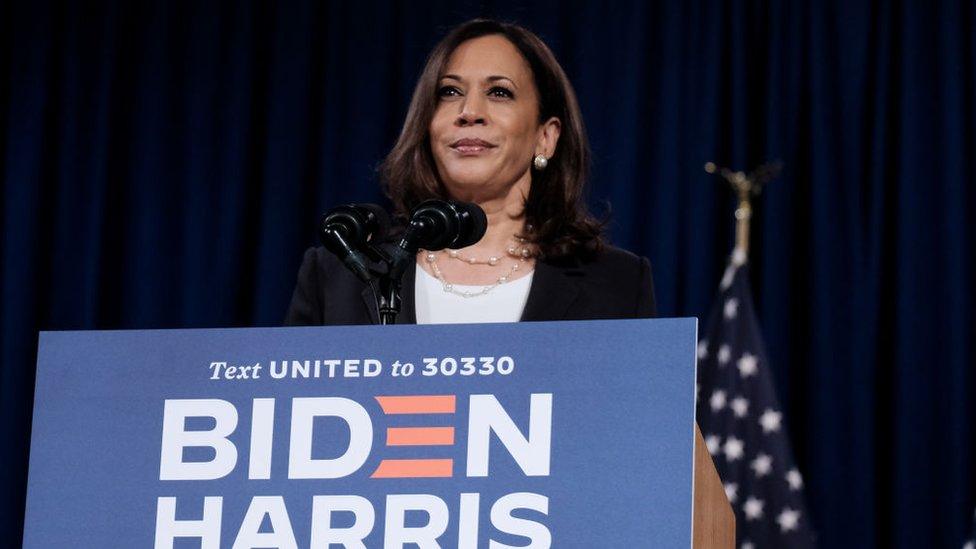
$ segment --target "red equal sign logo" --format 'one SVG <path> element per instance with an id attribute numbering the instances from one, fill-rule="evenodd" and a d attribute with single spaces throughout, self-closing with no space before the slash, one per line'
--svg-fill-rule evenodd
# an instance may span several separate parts
<path id="1" fill-rule="evenodd" d="M 453 459 L 383 459 L 370 478 L 428 478 L 451 477 L 453 473 Z M 420 414 L 454 414 L 456 410 L 456 395 L 412 395 L 410 396 L 379 396 L 375 397 L 383 411 L 387 415 Z M 386 432 L 386 443 L 387 447 L 406 446 L 450 446 L 454 444 L 455 432 L 454 427 L 389 427 Z"/>

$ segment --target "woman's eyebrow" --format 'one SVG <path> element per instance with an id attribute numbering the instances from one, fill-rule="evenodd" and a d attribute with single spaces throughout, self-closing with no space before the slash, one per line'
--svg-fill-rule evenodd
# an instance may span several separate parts
<path id="1" fill-rule="evenodd" d="M 492 75 L 485 78 L 486 82 L 491 83 L 496 82 L 501 80 L 505 80 L 509 82 L 513 87 L 518 88 L 517 84 L 510 78 L 505 76 L 499 75 Z M 442 80 L 447 79 L 454 80 L 460 82 L 464 82 L 464 79 L 458 75 L 454 74 L 446 74 L 441 77 Z"/>
<path id="2" fill-rule="evenodd" d="M 511 79 L 507 77 L 499 75 L 493 75 L 486 78 L 489 83 L 494 82 L 502 80 L 507 80 L 513 87 L 518 88 L 517 84 Z"/>

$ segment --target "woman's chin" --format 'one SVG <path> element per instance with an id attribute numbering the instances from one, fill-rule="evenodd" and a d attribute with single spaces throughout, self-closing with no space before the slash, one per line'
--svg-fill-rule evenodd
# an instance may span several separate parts
<path id="1" fill-rule="evenodd" d="M 493 183 L 497 183 L 492 176 L 496 173 L 488 170 L 464 170 L 447 174 L 444 178 L 445 185 L 452 194 L 460 198 L 466 195 L 481 195 L 493 187 Z"/>

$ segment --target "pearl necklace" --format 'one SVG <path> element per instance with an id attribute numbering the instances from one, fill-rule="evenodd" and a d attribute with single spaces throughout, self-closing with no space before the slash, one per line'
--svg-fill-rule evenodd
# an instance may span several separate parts
<path id="1" fill-rule="evenodd" d="M 497 266 L 502 258 L 494 255 L 484 260 L 473 257 L 468 257 L 462 256 L 459 250 L 448 249 L 446 252 L 449 257 L 466 263 L 472 265 L 482 265 Z M 532 255 L 529 249 L 525 245 L 525 239 L 520 237 L 516 237 L 519 246 L 511 245 L 506 249 L 508 255 L 522 260 L 527 259 Z"/>
<path id="2" fill-rule="evenodd" d="M 508 271 L 493 283 L 483 287 L 479 291 L 463 290 L 457 290 L 444 276 L 437 263 L 437 258 L 435 252 L 425 251 L 425 258 L 432 270 L 436 279 L 441 282 L 443 291 L 465 298 L 484 296 L 499 286 L 508 282 L 512 275 L 520 269 L 526 259 L 531 256 L 531 252 L 523 245 L 519 251 L 513 246 L 508 248 L 508 253 L 517 259 Z M 485 260 L 480 261 L 473 257 L 467 258 L 460 256 L 456 250 L 450 250 L 446 253 L 451 257 L 472 265 L 481 264 L 496 266 L 500 261 L 497 256 L 492 256 Z"/>

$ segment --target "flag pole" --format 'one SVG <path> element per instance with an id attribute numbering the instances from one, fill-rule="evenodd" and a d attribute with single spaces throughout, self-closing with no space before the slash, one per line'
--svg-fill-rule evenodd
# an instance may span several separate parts
<path id="1" fill-rule="evenodd" d="M 736 225 L 735 251 L 741 252 L 743 261 L 748 258 L 749 246 L 750 224 L 753 212 L 751 196 L 759 195 L 764 185 L 779 175 L 782 168 L 782 162 L 776 161 L 764 164 L 749 174 L 739 171 L 734 171 L 728 168 L 718 167 L 714 162 L 707 162 L 704 167 L 705 171 L 710 174 L 718 174 L 731 186 L 738 196 L 738 205 L 735 211 Z"/>

